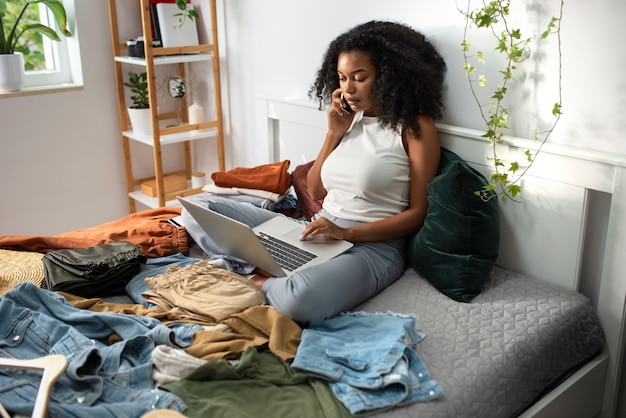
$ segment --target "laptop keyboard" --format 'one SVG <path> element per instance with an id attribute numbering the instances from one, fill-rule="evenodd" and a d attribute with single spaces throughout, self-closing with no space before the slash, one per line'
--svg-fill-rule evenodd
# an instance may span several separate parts
<path id="1" fill-rule="evenodd" d="M 292 271 L 312 260 L 318 257 L 314 254 L 261 232 L 258 235 L 262 243 L 268 250 L 276 260 L 279 265 L 287 270 Z"/>

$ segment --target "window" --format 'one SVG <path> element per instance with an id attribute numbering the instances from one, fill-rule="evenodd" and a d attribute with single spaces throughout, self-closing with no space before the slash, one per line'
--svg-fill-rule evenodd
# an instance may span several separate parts
<path id="1" fill-rule="evenodd" d="M 73 36 L 69 38 L 60 34 L 61 42 L 53 41 L 35 31 L 28 31 L 21 37 L 16 51 L 23 53 L 25 70 L 24 79 L 24 89 L 33 90 L 61 85 L 75 84 L 82 84 L 82 74 L 76 29 L 73 19 L 74 13 L 74 0 L 62 0 L 68 16 L 68 25 Z M 40 3 L 35 6 L 28 7 L 26 11 L 28 21 L 38 21 L 45 25 L 58 30 L 53 15 L 44 4 Z M 22 9 L 24 4 L 24 0 L 6 0 L 6 8 L 7 20 L 13 20 Z"/>

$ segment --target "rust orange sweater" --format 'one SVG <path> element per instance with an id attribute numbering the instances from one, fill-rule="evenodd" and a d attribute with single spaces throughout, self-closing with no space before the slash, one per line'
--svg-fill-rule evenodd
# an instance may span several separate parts
<path id="1" fill-rule="evenodd" d="M 281 195 L 285 195 L 291 184 L 291 177 L 288 171 L 290 160 L 285 160 L 281 162 L 262 165 L 251 168 L 238 167 L 228 171 L 212 173 L 211 177 L 216 186 L 225 187 L 236 187 L 269 191 Z"/>

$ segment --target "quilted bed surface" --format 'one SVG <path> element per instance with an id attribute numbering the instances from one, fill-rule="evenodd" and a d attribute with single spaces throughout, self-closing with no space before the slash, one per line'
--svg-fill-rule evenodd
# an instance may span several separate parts
<path id="1" fill-rule="evenodd" d="M 398 312 L 414 314 L 418 317 L 418 329 L 426 334 L 426 338 L 415 349 L 435 380 L 439 383 L 444 392 L 444 397 L 438 400 L 404 406 L 378 413 L 378 418 L 473 417 L 513 417 L 519 415 L 547 388 L 573 368 L 590 359 L 601 350 L 604 338 L 598 319 L 588 298 L 581 294 L 553 286 L 532 278 L 496 267 L 493 271 L 484 291 L 470 303 L 455 302 L 439 292 L 411 268 L 395 283 L 377 296 L 355 309 L 372 312 Z"/>

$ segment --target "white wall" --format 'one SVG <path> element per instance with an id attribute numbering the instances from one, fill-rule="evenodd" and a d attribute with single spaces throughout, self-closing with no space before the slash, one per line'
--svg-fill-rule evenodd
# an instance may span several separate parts
<path id="1" fill-rule="evenodd" d="M 346 28 L 371 19 L 391 19 L 410 24 L 430 36 L 439 47 L 448 65 L 446 123 L 480 129 L 482 125 L 464 75 L 460 45 L 463 34 L 464 18 L 456 7 L 467 7 L 465 0 L 397 0 L 381 2 L 375 0 L 353 1 L 314 0 L 305 1 L 273 0 L 240 0 L 227 2 L 226 15 L 228 70 L 231 77 L 230 101 L 237 104 L 232 111 L 232 129 L 238 146 L 231 155 L 236 164 L 247 165 L 258 163 L 265 154 L 265 144 L 259 143 L 249 120 L 254 99 L 260 94 L 306 97 L 325 48 L 330 40 Z M 620 0 L 601 0 L 593 2 L 565 0 L 562 29 L 564 114 L 550 142 L 577 147 L 626 155 L 626 148 L 621 146 L 626 123 L 625 112 L 626 82 L 620 71 L 626 63 L 626 50 L 615 46 L 626 34 L 626 28 L 620 23 L 626 16 L 626 3 Z M 515 136 L 532 138 L 535 128 L 547 125 L 536 120 L 548 119 L 552 104 L 557 101 L 555 85 L 557 81 L 554 40 L 532 46 L 536 60 L 521 65 L 527 72 L 527 79 L 514 94 L 510 123 Z M 529 0 L 515 3 L 519 21 L 513 22 L 527 33 L 541 23 L 541 32 L 551 16 L 558 13 L 559 2 L 555 0 Z M 484 32 L 478 32 L 473 35 L 475 47 L 492 40 Z M 493 64 L 495 59 L 489 43 L 485 48 L 488 63 Z M 488 73 L 489 79 L 494 80 L 493 73 Z"/>
<path id="2" fill-rule="evenodd" d="M 91 226 L 121 217 L 128 212 L 118 121 L 106 1 L 76 1 L 85 88 L 81 91 L 0 99 L 0 234 L 53 234 Z M 464 21 L 456 6 L 466 7 L 465 0 L 391 0 L 384 2 L 376 0 L 218 0 L 224 101 L 227 169 L 236 166 L 250 166 L 267 162 L 267 145 L 261 141 L 257 130 L 256 99 L 263 94 L 305 98 L 328 42 L 344 29 L 371 19 L 390 19 L 407 23 L 423 31 L 435 41 L 448 63 L 446 123 L 481 129 L 482 125 L 464 78 L 460 46 Z M 593 2 L 570 0 L 565 3 L 563 26 L 563 85 L 564 115 L 551 142 L 582 148 L 626 155 L 626 149 L 621 144 L 625 123 L 626 82 L 618 71 L 626 64 L 626 50 L 615 46 L 626 34 L 622 22 L 626 16 L 626 3 L 621 0 L 600 0 Z M 544 118 L 545 111 L 540 104 L 553 102 L 555 74 L 544 70 L 555 67 L 552 46 L 546 43 L 536 55 L 542 59 L 523 64 L 529 75 L 513 101 L 511 123 L 517 136 L 531 137 L 536 118 Z M 518 25 L 532 29 L 538 15 L 544 21 L 557 12 L 557 0 L 529 0 L 517 6 Z M 198 159 L 208 174 L 217 169 L 214 158 Z M 481 44 L 486 36 L 479 33 L 476 44 Z"/>
<path id="3" fill-rule="evenodd" d="M 125 194 L 124 166 L 116 107 L 116 101 L 107 5 L 105 1 L 75 1 L 85 87 L 80 91 L 0 98 L 0 234 L 33 234 L 40 235 L 55 234 L 116 219 L 128 212 Z"/>

